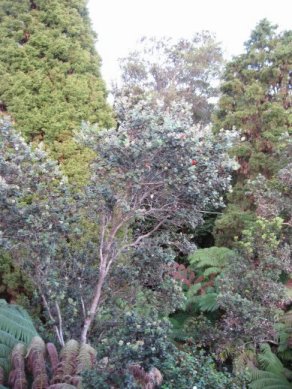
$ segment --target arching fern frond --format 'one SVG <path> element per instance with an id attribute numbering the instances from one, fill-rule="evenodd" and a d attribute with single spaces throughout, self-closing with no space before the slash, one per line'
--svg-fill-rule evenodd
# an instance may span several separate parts
<path id="1" fill-rule="evenodd" d="M 234 255 L 233 251 L 227 248 L 223 247 L 210 247 L 212 248 L 199 249 L 189 255 L 189 260 L 192 270 L 201 269 L 206 269 L 211 267 L 215 267 L 216 269 L 221 270 L 228 262 L 230 258 Z"/>
<path id="2" fill-rule="evenodd" d="M 206 312 L 213 312 L 219 308 L 217 301 L 218 294 L 214 292 L 215 293 L 207 293 L 203 295 L 197 297 L 197 302 L 201 311 Z"/>
<path id="3" fill-rule="evenodd" d="M 252 389 L 291 389 L 292 385 L 284 376 L 280 376 L 276 374 L 270 372 L 259 370 L 254 370 L 252 374 L 252 378 L 253 380 L 251 384 L 248 386 Z"/>
<path id="4" fill-rule="evenodd" d="M 272 351 L 268 344 L 263 344 L 261 347 L 261 352 L 258 357 L 260 365 L 264 370 L 256 369 L 250 369 L 252 380 L 250 387 L 252 389 L 292 389 L 292 384 L 289 380 L 292 372 L 284 367 L 282 363 L 276 355 Z"/>
<path id="5" fill-rule="evenodd" d="M 26 311 L 21 307 L 17 305 L 12 304 L 8 304 L 5 300 L 0 300 L 0 330 L 9 334 L 13 336 L 17 340 L 27 344 L 31 341 L 32 337 L 36 336 L 37 334 L 36 330 L 30 317 Z"/>
<path id="6" fill-rule="evenodd" d="M 278 351 L 283 358 L 292 360 L 292 352 L 291 354 L 292 348 L 292 311 L 287 311 L 281 320 L 281 322 L 276 325 L 276 329 L 278 334 L 279 344 Z"/>
<path id="7" fill-rule="evenodd" d="M 0 300 L 0 364 L 7 373 L 10 367 L 10 354 L 13 348 L 16 344 L 20 342 L 28 345 L 33 337 L 37 335 L 36 330 L 30 317 L 24 309 L 17 305 L 12 304 L 8 304 L 5 300 Z"/>
<path id="8" fill-rule="evenodd" d="M 282 363 L 276 355 L 272 352 L 269 344 L 262 344 L 261 347 L 261 352 L 258 357 L 258 359 L 262 368 L 267 371 L 278 375 L 283 373 L 284 369 L 284 367 Z"/>
<path id="9" fill-rule="evenodd" d="M 54 373 L 52 383 L 60 383 L 64 381 L 64 377 L 69 376 L 74 376 L 77 366 L 77 360 L 79 352 L 80 346 L 78 341 L 74 340 L 69 340 L 64 346 L 60 354 L 59 363 Z"/>
<path id="10" fill-rule="evenodd" d="M 97 353 L 95 349 L 89 345 L 87 344 L 82 344 L 80 348 L 80 349 L 77 360 L 78 360 L 78 364 L 77 366 L 76 373 L 79 374 L 83 371 L 92 369 L 96 360 L 96 357 Z"/>

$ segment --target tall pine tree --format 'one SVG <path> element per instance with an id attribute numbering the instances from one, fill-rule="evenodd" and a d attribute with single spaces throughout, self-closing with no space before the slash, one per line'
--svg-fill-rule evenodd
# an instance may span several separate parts
<path id="1" fill-rule="evenodd" d="M 277 27 L 264 19 L 256 26 L 245 46 L 245 53 L 236 57 L 227 65 L 221 89 L 222 95 L 219 101 L 219 106 L 214 118 L 215 130 L 229 130 L 235 128 L 241 131 L 241 141 L 233 150 L 233 154 L 238 160 L 240 167 L 235 177 L 235 184 L 233 192 L 229 194 L 229 204 L 222 217 L 217 220 L 215 230 L 218 245 L 232 245 L 233 237 L 254 220 L 256 207 L 251 189 L 250 181 L 256 178 L 260 174 L 272 183 L 280 169 L 286 166 L 289 161 L 289 156 L 287 152 L 287 135 L 291 126 L 291 101 L 292 31 L 277 33 Z"/>
<path id="2" fill-rule="evenodd" d="M 83 181 L 86 176 L 87 164 L 91 157 L 89 152 L 76 146 L 72 138 L 72 131 L 79 128 L 82 121 L 98 124 L 103 127 L 110 127 L 113 122 L 111 110 L 107 104 L 105 86 L 100 74 L 100 59 L 94 48 L 95 35 L 91 28 L 85 0 L 0 0 L 0 111 L 10 114 L 16 126 L 29 141 L 43 141 L 48 147 L 52 156 L 62 163 L 64 171 L 72 181 Z"/>

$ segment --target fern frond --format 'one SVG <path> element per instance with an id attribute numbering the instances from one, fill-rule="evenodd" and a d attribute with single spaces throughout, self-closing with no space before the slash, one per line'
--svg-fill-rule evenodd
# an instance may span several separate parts
<path id="1" fill-rule="evenodd" d="M 236 374 L 244 372 L 247 368 L 251 369 L 255 369 L 256 363 L 256 354 L 255 350 L 251 349 L 244 349 L 238 354 L 237 354 L 233 360 L 233 370 Z"/>
<path id="2" fill-rule="evenodd" d="M 292 386 L 287 379 L 283 376 L 279 375 L 269 372 L 255 369 L 251 371 L 252 379 L 252 383 L 248 386 L 252 389 L 291 389 Z"/>
<path id="3" fill-rule="evenodd" d="M 195 296 L 196 296 L 198 292 L 199 292 L 202 287 L 202 283 L 197 283 L 193 285 L 191 285 L 191 286 L 187 292 L 187 296 L 189 300 L 190 299 Z"/>
<path id="4" fill-rule="evenodd" d="M 7 335 L 7 334 L 4 333 L 3 335 L 3 344 L 0 344 L 0 358 L 6 357 L 10 352 L 13 345 L 13 343 L 8 345 L 6 344 L 4 344 L 4 341 L 7 342 L 7 340 L 10 341 L 10 339 L 5 339 Z M 15 341 L 15 340 L 12 336 L 12 340 Z"/>
<path id="5" fill-rule="evenodd" d="M 42 389 L 48 387 L 48 379 L 46 370 L 45 357 L 46 348 L 44 341 L 38 336 L 33 338 L 30 344 L 28 351 L 28 362 L 29 368 L 33 375 L 34 380 L 32 386 L 33 389 Z"/>
<path id="6" fill-rule="evenodd" d="M 52 343 L 47 343 L 46 347 L 47 349 L 50 361 L 53 373 L 56 371 L 59 361 L 58 353 L 56 348 L 54 344 Z"/>
<path id="7" fill-rule="evenodd" d="M 292 349 L 288 349 L 290 350 L 286 350 L 279 352 L 278 353 L 278 354 L 281 359 L 281 360 L 288 361 L 292 361 Z"/>
<path id="8" fill-rule="evenodd" d="M 71 340 L 66 343 L 61 352 L 60 358 L 63 363 L 64 361 L 64 365 L 63 370 L 65 375 L 72 375 L 75 373 L 77 365 L 77 360 L 79 352 L 80 346 L 78 341 L 74 340 Z"/>
<path id="9" fill-rule="evenodd" d="M 13 348 L 13 349 L 11 357 L 13 370 L 10 372 L 9 377 L 9 385 L 14 388 L 25 389 L 27 389 L 27 382 L 25 372 L 25 360 L 26 348 L 24 344 L 20 343 Z"/>
<path id="10" fill-rule="evenodd" d="M 32 321 L 27 312 L 22 308 L 17 305 L 12 304 L 8 304 L 4 299 L 0 299 L 0 366 L 2 366 L 7 373 L 10 368 L 10 354 L 13 348 L 16 344 L 20 342 L 28 345 L 33 337 L 37 335 L 36 329 L 35 329 Z"/>
<path id="11" fill-rule="evenodd" d="M 194 252 L 190 254 L 189 259 L 190 265 L 193 270 L 200 268 L 217 267 L 221 269 L 227 264 L 230 258 L 234 255 L 232 250 L 224 247 L 210 247 L 212 248 L 199 249 Z"/>
<path id="12" fill-rule="evenodd" d="M 214 266 L 210 267 L 205 270 L 204 270 L 203 274 L 206 278 L 207 277 L 213 274 L 219 274 L 221 272 L 222 268 L 217 266 Z"/>
<path id="13" fill-rule="evenodd" d="M 207 293 L 203 295 L 197 297 L 197 302 L 201 311 L 206 312 L 213 312 L 219 308 L 217 301 L 218 294 L 216 293 Z"/>
<path id="14" fill-rule="evenodd" d="M 83 371 L 86 370 L 93 368 L 94 364 L 96 361 L 96 357 L 97 353 L 95 349 L 89 345 L 87 344 L 82 344 L 80 348 L 80 349 L 77 360 L 77 368 L 76 373 L 79 374 Z"/>
<path id="15" fill-rule="evenodd" d="M 280 375 L 284 372 L 284 367 L 282 363 L 276 355 L 272 352 L 269 344 L 262 344 L 261 347 L 261 352 L 258 357 L 258 359 L 262 368 L 268 372 L 270 372 L 274 374 Z"/>
<path id="16" fill-rule="evenodd" d="M 292 312 L 290 311 L 286 313 L 285 314 L 282 319 L 281 322 L 276 325 L 276 329 L 278 334 L 279 344 L 278 351 L 281 352 L 285 351 L 292 348 Z"/>
<path id="17" fill-rule="evenodd" d="M 63 382 L 65 377 L 70 377 L 74 376 L 77 368 L 77 360 L 80 348 L 79 343 L 75 340 L 69 340 L 64 346 L 60 354 L 60 361 L 54 374 L 52 382 L 55 383 L 59 383 Z"/>
<path id="18" fill-rule="evenodd" d="M 29 343 L 33 336 L 37 334 L 33 324 L 30 318 L 24 310 L 20 309 L 20 307 L 10 304 L 6 304 L 0 303 L 0 330 L 8 333 L 15 337 L 19 341 L 21 341 L 27 344 Z"/>

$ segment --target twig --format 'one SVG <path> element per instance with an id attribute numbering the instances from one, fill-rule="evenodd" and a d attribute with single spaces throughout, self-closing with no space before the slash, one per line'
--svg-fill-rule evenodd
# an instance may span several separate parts
<path id="1" fill-rule="evenodd" d="M 82 296 L 81 299 L 81 303 L 84 320 L 86 317 L 86 313 L 84 301 Z"/>
<path id="2" fill-rule="evenodd" d="M 62 342 L 61 344 L 63 347 L 65 343 L 64 340 L 63 335 L 62 322 L 62 318 L 60 308 L 58 303 L 56 302 L 55 304 L 58 316 L 59 324 L 59 333 L 61 341 Z"/>
<path id="3" fill-rule="evenodd" d="M 41 294 L 42 299 L 45 307 L 49 316 L 49 317 L 53 324 L 54 323 L 57 321 L 52 317 L 51 311 L 47 301 L 44 295 L 45 294 Z M 54 324 L 53 327 L 54 329 L 59 342 L 62 346 L 64 345 L 64 341 L 62 341 L 62 337 L 60 335 L 59 330 L 56 324 Z"/>

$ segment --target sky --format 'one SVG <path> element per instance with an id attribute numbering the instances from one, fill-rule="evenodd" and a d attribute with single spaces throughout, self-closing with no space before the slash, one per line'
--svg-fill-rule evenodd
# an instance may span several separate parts
<path id="1" fill-rule="evenodd" d="M 226 58 L 243 53 L 243 44 L 249 37 L 251 31 L 261 19 L 266 18 L 271 22 L 279 25 L 279 30 L 292 29 L 292 0 L 286 0 L 88 0 L 88 6 L 93 28 L 98 35 L 96 47 L 102 59 L 102 74 L 109 89 L 112 81 L 118 79 L 119 72 L 118 63 L 118 58 L 124 57 L 135 48 L 137 41 L 143 36 L 168 36 L 176 38 L 187 38 L 202 30 L 208 30 L 216 34 L 216 38 L 220 43 Z"/>

